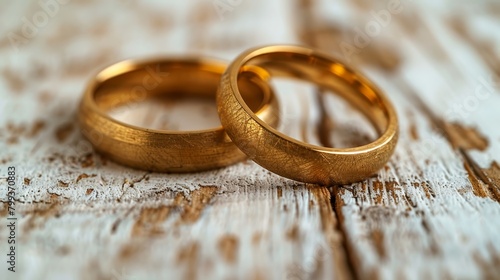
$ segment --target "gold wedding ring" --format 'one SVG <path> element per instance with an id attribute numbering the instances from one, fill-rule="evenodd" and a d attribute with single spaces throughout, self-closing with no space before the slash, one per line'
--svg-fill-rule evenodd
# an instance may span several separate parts
<path id="1" fill-rule="evenodd" d="M 351 183 L 367 178 L 385 165 L 394 151 L 398 137 L 398 122 L 395 110 L 383 93 L 365 77 L 344 64 L 326 54 L 307 48 L 295 46 L 270 46 L 249 50 L 238 56 L 229 66 L 222 77 L 217 96 L 218 113 L 222 124 L 230 138 L 248 157 L 263 167 L 281 176 L 302 182 L 326 185 Z M 254 113 L 242 97 L 242 90 L 238 84 L 238 79 L 245 69 L 257 69 L 260 73 L 254 80 L 264 76 L 266 80 L 271 76 L 296 78 L 309 81 L 320 87 L 340 95 L 360 110 L 369 119 L 376 129 L 380 137 L 373 142 L 362 146 L 344 149 L 321 147 L 296 140 L 278 131 Z"/>
<path id="2" fill-rule="evenodd" d="M 188 172 L 199 171 L 222 167 L 238 162 L 246 157 L 228 138 L 222 127 L 195 131 L 175 131 L 148 129 L 124 123 L 110 117 L 108 113 L 110 109 L 156 96 L 186 96 L 200 98 L 215 98 L 216 91 L 227 64 L 218 60 L 193 58 L 169 58 L 146 61 L 122 61 L 103 70 L 89 83 L 80 104 L 78 118 L 84 135 L 97 150 L 116 162 L 139 169 L 162 172 Z M 277 102 L 264 77 L 260 77 L 258 73 L 250 70 L 244 72 L 237 83 L 243 94 L 248 109 L 273 126 L 278 122 Z"/>

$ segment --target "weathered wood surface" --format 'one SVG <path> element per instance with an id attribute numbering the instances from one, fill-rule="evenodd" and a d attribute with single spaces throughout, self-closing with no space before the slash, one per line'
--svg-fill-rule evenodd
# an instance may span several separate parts
<path id="1" fill-rule="evenodd" d="M 0 170 L 2 178 L 0 216 L 1 279 L 425 279 L 500 279 L 500 110 L 500 5 L 490 2 L 473 3 L 417 1 L 320 1 L 186 1 L 175 3 L 120 1 L 73 1 L 58 6 L 30 35 L 23 34 L 24 17 L 30 21 L 44 9 L 36 2 L 11 1 L 2 4 L 0 34 L 1 75 Z M 395 155 L 383 170 L 363 182 L 347 186 L 312 186 L 283 179 L 248 161 L 224 169 L 190 175 L 156 174 L 121 167 L 92 152 L 75 123 L 76 108 L 85 83 L 102 67 L 125 58 L 194 53 L 230 59 L 248 47 L 273 43 L 297 43 L 311 45 L 339 56 L 358 66 L 384 90 L 398 109 L 401 135 Z M 374 137 L 371 129 L 356 111 L 337 98 L 325 98 L 313 88 L 300 84 L 278 83 L 277 88 L 283 106 L 282 131 L 314 143 L 350 146 L 365 143 Z M 16 214 L 18 218 L 16 274 L 8 271 L 5 263 L 8 241 L 5 176 L 9 165 L 17 168 Z M 316 105 L 325 100 L 326 114 Z M 374 13 L 382 17 L 377 26 Z M 373 32 L 362 38 L 359 32 Z"/>

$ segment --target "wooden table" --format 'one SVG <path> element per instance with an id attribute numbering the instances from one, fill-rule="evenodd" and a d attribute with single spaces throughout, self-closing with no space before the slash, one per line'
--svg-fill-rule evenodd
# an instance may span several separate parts
<path id="1" fill-rule="evenodd" d="M 0 32 L 0 116 L 1 225 L 0 229 L 1 279 L 392 279 L 500 279 L 500 4 L 492 2 L 420 1 L 288 1 L 242 0 L 178 1 L 168 4 L 157 1 L 48 1 L 12 1 L 2 4 Z M 86 82 L 102 67 L 126 58 L 189 54 L 214 56 L 230 60 L 248 47 L 276 43 L 306 44 L 338 56 L 360 69 L 384 90 L 397 108 L 401 132 L 398 147 L 390 162 L 378 174 L 362 182 L 344 186 L 322 186 L 303 184 L 282 178 L 249 161 L 215 171 L 187 175 L 151 173 L 122 167 L 91 151 L 76 125 L 76 108 Z M 354 146 L 369 142 L 375 136 L 369 123 L 340 98 L 326 96 L 309 85 L 277 81 L 276 86 L 283 107 L 281 130 L 299 139 L 337 147 Z M 16 256 L 15 273 L 8 271 L 8 229 L 7 167 L 16 167 L 15 219 Z M 213 107 L 209 115 L 216 118 Z"/>

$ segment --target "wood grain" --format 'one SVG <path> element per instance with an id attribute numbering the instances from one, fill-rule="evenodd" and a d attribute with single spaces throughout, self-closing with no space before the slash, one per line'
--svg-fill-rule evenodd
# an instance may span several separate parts
<path id="1" fill-rule="evenodd" d="M 464 4 L 447 1 L 442 5 L 429 1 L 401 1 L 400 12 L 390 13 L 390 20 L 361 47 L 355 45 L 358 34 L 377 22 L 375 15 L 389 11 L 390 1 L 251 1 L 192 1 L 180 3 L 73 0 L 59 8 L 32 36 L 12 45 L 11 34 L 23 35 L 23 16 L 30 20 L 43 9 L 38 2 L 9 3 L 0 12 L 5 24 L 0 27 L 0 118 L 1 219 L 7 222 L 5 171 L 9 165 L 18 169 L 16 206 L 18 220 L 18 266 L 15 275 L 0 265 L 0 279 L 396 279 L 498 279 L 500 274 L 500 246 L 497 239 L 500 228 L 500 135 L 499 125 L 500 89 L 497 67 L 500 40 L 497 3 Z M 361 69 L 385 91 L 399 112 L 401 136 L 395 155 L 381 172 L 362 182 L 346 186 L 314 186 L 283 179 L 248 161 L 224 169 L 194 174 L 159 174 L 124 168 L 95 153 L 76 126 L 75 111 L 86 82 L 102 67 L 122 59 L 161 55 L 200 54 L 230 59 L 248 47 L 274 43 L 296 43 L 310 45 L 336 55 Z M 341 147 L 361 145 L 373 139 L 373 127 L 354 109 L 311 85 L 276 83 L 282 109 L 281 131 L 312 143 Z M 7 227 L 0 227 L 0 248 L 3 257 L 7 249 Z M 354 47 L 352 55 L 346 55 L 346 44 Z M 217 116 L 208 114 L 207 124 Z"/>

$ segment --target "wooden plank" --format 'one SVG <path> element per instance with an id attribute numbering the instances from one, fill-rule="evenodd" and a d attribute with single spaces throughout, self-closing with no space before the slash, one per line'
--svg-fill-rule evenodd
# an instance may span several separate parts
<path id="1" fill-rule="evenodd" d="M 359 278 L 408 278 L 412 279 L 431 278 L 497 278 L 500 273 L 498 266 L 499 248 L 495 241 L 500 224 L 498 198 L 498 162 L 499 130 L 492 127 L 492 113 L 500 104 L 499 87 L 491 77 L 490 65 L 473 58 L 474 50 L 454 50 L 442 46 L 458 46 L 468 42 L 461 42 L 449 34 L 443 10 L 436 7 L 423 11 L 423 5 L 405 3 L 401 8 L 401 14 L 391 14 L 391 19 L 377 36 L 369 37 L 370 42 L 348 58 L 359 64 L 385 89 L 398 109 L 401 132 L 400 142 L 392 161 L 375 178 L 347 187 L 332 187 L 332 193 L 335 198 L 335 207 L 348 243 L 349 255 Z M 313 4 L 305 2 L 307 23 L 303 30 L 310 35 L 305 42 L 345 57 L 342 42 L 355 46 L 356 33 L 377 21 L 372 18 L 351 16 L 342 20 L 350 23 L 352 29 L 328 17 L 339 5 L 329 1 L 317 1 Z M 388 8 L 364 0 L 361 6 L 350 8 L 367 14 L 388 12 Z M 412 34 L 407 26 L 418 26 L 421 30 Z M 337 114 L 335 122 L 346 122 L 346 117 Z M 448 55 L 435 62 L 435 53 Z M 475 17 L 469 14 L 464 22 L 474 21 Z M 465 54 L 470 60 L 459 59 Z M 446 98 L 458 103 L 444 102 Z M 498 40 L 489 43 L 498 45 Z"/>
<path id="2" fill-rule="evenodd" d="M 497 126 L 500 86 L 495 79 L 499 40 L 496 4 L 456 4 L 444 6 L 427 1 L 416 3 L 401 2 L 401 12 L 392 13 L 389 23 L 363 47 L 355 46 L 356 28 L 362 30 L 374 20 L 373 14 L 389 8 L 389 2 L 376 4 L 369 1 L 296 1 L 293 6 L 287 1 L 193 1 L 178 4 L 81 1 L 74 0 L 62 6 L 16 48 L 9 39 L 11 32 L 22 36 L 22 15 L 30 20 L 43 8 L 37 3 L 9 4 L 0 14 L 10 24 L 1 25 L 0 54 L 3 59 L 0 65 L 0 172 L 2 177 L 9 165 L 18 169 L 16 204 L 18 252 L 17 277 L 21 279 L 67 278 L 76 273 L 82 279 L 343 279 L 498 278 L 500 263 L 499 231 L 500 131 Z M 349 186 L 322 187 L 297 183 L 272 174 L 249 161 L 216 171 L 188 175 L 151 173 L 124 168 L 94 153 L 75 124 L 76 107 L 85 83 L 99 68 L 122 59 L 164 54 L 205 54 L 230 59 L 246 48 L 257 45 L 284 42 L 312 45 L 341 57 L 358 66 L 384 90 L 396 106 L 400 119 L 400 142 L 393 158 L 379 174 L 363 182 Z M 318 92 L 313 86 L 279 81 L 275 85 L 283 107 L 281 131 L 313 143 L 338 146 L 360 145 L 374 138 L 373 130 L 363 117 L 342 100 Z M 6 188 L 0 188 L 0 216 L 6 222 Z M 7 227 L 0 227 L 0 251 L 7 252 Z M 12 275 L 1 262 L 0 279 L 11 279 Z M 356 47 L 351 57 L 340 44 L 344 42 Z M 215 122 L 217 117 L 212 113 L 206 123 Z"/>
<path id="3" fill-rule="evenodd" d="M 264 5 L 263 1 L 244 2 L 217 13 L 213 3 L 201 1 L 171 5 L 152 3 L 137 4 L 133 2 L 114 4 L 73 1 L 60 9 L 38 33 L 17 51 L 4 40 L 2 54 L 9 58 L 2 67 L 3 74 L 1 94 L 7 105 L 2 108 L 1 170 L 13 165 L 18 169 L 16 214 L 19 219 L 17 275 L 20 279 L 49 279 L 77 274 L 81 279 L 243 279 L 305 278 L 347 279 L 351 277 L 330 203 L 330 194 L 326 188 L 309 187 L 273 175 L 249 161 L 225 169 L 189 175 L 157 174 L 124 168 L 94 153 L 75 124 L 76 107 L 85 83 L 99 68 L 121 59 L 151 55 L 179 53 L 197 53 L 230 58 L 250 45 L 294 40 L 289 29 L 287 14 L 277 15 L 273 11 L 286 6 L 283 0 Z M 35 3 L 20 12 L 28 17 L 41 9 Z M 259 24 L 248 24 L 256 10 L 265 6 L 266 10 L 260 10 Z M 6 228 L 1 227 L 2 252 L 6 252 Z M 0 279 L 11 279 L 11 275 L 2 264 Z M 2 16 L 17 22 L 17 15 L 4 10 Z M 5 203 L 2 207 L 2 219 L 8 214 Z M 6 190 L 1 188 L 1 198 L 6 197 Z M 116 17 L 107 16 L 111 8 Z M 87 16 L 92 16 L 93 22 L 87 23 Z"/>

